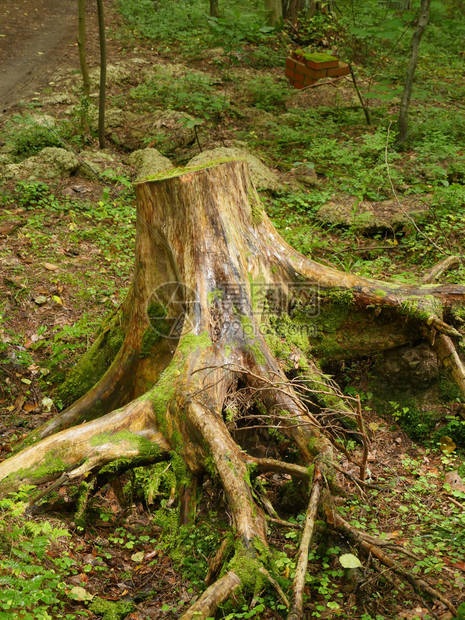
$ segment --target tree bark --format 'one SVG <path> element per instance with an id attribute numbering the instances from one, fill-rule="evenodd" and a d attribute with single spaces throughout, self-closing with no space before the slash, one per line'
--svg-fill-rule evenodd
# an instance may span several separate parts
<path id="1" fill-rule="evenodd" d="M 90 83 L 87 63 L 86 46 L 86 33 L 85 10 L 85 0 L 78 0 L 78 42 L 80 65 L 83 82 L 83 91 L 84 97 L 88 98 L 90 94 Z"/>
<path id="2" fill-rule="evenodd" d="M 99 96 L 99 110 L 98 127 L 99 145 L 100 149 L 104 149 L 106 145 L 105 132 L 105 117 L 106 95 L 106 45 L 105 22 L 104 15 L 103 0 L 97 0 L 98 23 L 99 31 L 100 57 L 100 73 Z"/>
<path id="3" fill-rule="evenodd" d="M 219 6 L 219 1 L 217 0 L 210 0 L 210 16 L 215 17 L 220 17 Z"/>
<path id="4" fill-rule="evenodd" d="M 455 306 L 464 304 L 465 287 L 428 285 L 419 287 L 373 281 L 325 267 L 299 254 L 280 237 L 265 214 L 245 161 L 228 160 L 197 168 L 176 169 L 136 184 L 137 212 L 134 278 L 123 307 L 102 327 L 95 344 L 64 385 L 73 392 L 83 384 L 91 388 L 57 418 L 30 436 L 22 450 L 0 464 L 0 490 L 5 493 L 23 484 L 39 484 L 65 476 L 70 481 L 123 457 L 139 464 L 171 459 L 177 478 L 179 502 L 190 502 L 186 489 L 203 475 L 215 474 L 223 488 L 235 534 L 234 555 L 225 565 L 222 578 L 210 585 L 184 617 L 211 618 L 217 606 L 239 587 L 253 589 L 256 578 L 278 585 L 266 569 L 268 553 L 266 516 L 252 489 L 251 472 L 280 471 L 297 478 L 311 478 L 314 469 L 334 488 L 334 449 L 342 449 L 333 433 L 335 416 L 352 413 L 333 384 L 320 372 L 313 358 L 329 360 L 368 354 L 430 337 L 432 333 L 446 334 L 452 343 L 458 332 L 447 322 Z M 296 463 L 267 457 L 246 445 L 249 420 L 265 434 L 267 445 L 275 441 L 268 429 L 277 427 L 297 451 Z M 302 578 L 296 584 L 297 600 L 302 600 Z M 188 516 L 189 508 L 182 504 L 179 514 Z M 309 511 L 307 541 L 314 513 Z M 327 428 L 324 421 L 330 412 L 335 412 Z M 109 366 L 102 376 L 104 361 Z"/>
<path id="5" fill-rule="evenodd" d="M 265 10 L 267 14 L 267 21 L 270 26 L 277 26 L 281 24 L 283 19 L 283 13 L 282 0 L 265 0 Z"/>
<path id="6" fill-rule="evenodd" d="M 404 142 L 407 138 L 408 124 L 408 113 L 413 86 L 414 76 L 418 60 L 421 39 L 426 28 L 428 22 L 431 0 L 421 0 L 421 6 L 419 19 L 412 38 L 409 61 L 407 68 L 406 79 L 401 100 L 398 125 L 399 130 L 398 143 Z"/>

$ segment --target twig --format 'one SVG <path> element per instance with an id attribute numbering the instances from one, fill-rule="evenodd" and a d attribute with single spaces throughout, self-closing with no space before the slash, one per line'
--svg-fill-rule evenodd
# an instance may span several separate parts
<path id="1" fill-rule="evenodd" d="M 349 63 L 349 69 L 352 77 L 353 83 L 356 93 L 358 97 L 364 113 L 366 120 L 368 126 L 371 126 L 371 120 L 368 108 L 362 97 L 358 87 L 357 82 L 351 63 Z"/>
<path id="2" fill-rule="evenodd" d="M 278 583 L 262 565 L 259 569 L 259 572 L 263 574 L 268 580 L 274 588 L 284 605 L 289 609 L 289 602 L 285 594 Z"/>
<path id="3" fill-rule="evenodd" d="M 364 536 L 343 519 L 340 515 L 327 506 L 328 513 L 328 520 L 332 522 L 337 529 L 341 530 L 359 546 L 365 551 L 376 557 L 381 563 L 390 568 L 412 586 L 415 590 L 432 597 L 440 601 L 456 616 L 457 610 L 451 601 L 421 578 L 417 578 L 413 576 L 412 572 L 407 569 L 384 553 L 379 546 L 373 544 L 365 540 Z"/>
<path id="4" fill-rule="evenodd" d="M 369 446 L 368 439 L 363 421 L 360 397 L 357 393 L 357 418 L 359 426 L 363 439 L 363 448 L 362 459 L 360 467 L 360 479 L 362 482 L 365 481 Z"/>
<path id="5" fill-rule="evenodd" d="M 274 518 L 269 516 L 268 515 L 267 520 L 271 522 L 278 526 L 289 528 L 297 529 L 301 529 L 303 525 L 296 523 L 294 523 L 277 518 Z"/>
<path id="6" fill-rule="evenodd" d="M 458 507 L 465 511 L 465 505 L 462 504 L 458 501 L 446 493 L 441 494 L 447 499 Z"/>
<path id="7" fill-rule="evenodd" d="M 303 598 L 306 574 L 308 563 L 309 547 L 313 534 L 317 510 L 321 492 L 322 480 L 322 476 L 318 462 L 317 462 L 314 469 L 313 487 L 308 507 L 301 541 L 297 558 L 296 572 L 293 587 L 293 601 L 291 611 L 287 620 L 300 620 L 303 616 Z"/>

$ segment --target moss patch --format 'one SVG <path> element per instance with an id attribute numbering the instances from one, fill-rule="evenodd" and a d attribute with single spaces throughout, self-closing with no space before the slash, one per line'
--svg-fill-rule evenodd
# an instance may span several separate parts
<path id="1" fill-rule="evenodd" d="M 105 620 L 121 620 L 135 610 L 135 605 L 129 601 L 111 601 L 97 597 L 96 597 L 89 606 L 90 611 L 99 616 Z"/>

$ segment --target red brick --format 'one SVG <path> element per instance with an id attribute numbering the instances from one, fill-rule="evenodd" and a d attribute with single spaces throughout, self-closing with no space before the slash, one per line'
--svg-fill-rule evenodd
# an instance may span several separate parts
<path id="1" fill-rule="evenodd" d="M 295 75 L 295 74 L 294 70 L 290 69 L 291 68 L 286 67 L 285 72 L 286 77 L 290 78 L 288 79 L 293 79 Z"/>
<path id="2" fill-rule="evenodd" d="M 319 79 L 323 77 L 326 77 L 326 70 L 321 70 L 317 71 L 308 67 L 301 63 L 297 62 L 295 63 L 296 67 L 296 71 L 315 79 Z"/>
<path id="3" fill-rule="evenodd" d="M 293 87 L 297 89 L 301 89 L 305 87 L 306 85 L 302 82 L 294 82 Z"/>
<path id="4" fill-rule="evenodd" d="M 313 79 L 307 76 L 306 76 L 304 81 L 304 85 L 307 86 L 312 85 L 318 81 L 317 79 Z"/>
<path id="5" fill-rule="evenodd" d="M 350 73 L 350 70 L 348 64 L 341 62 L 339 62 L 339 66 L 336 68 L 331 68 L 327 70 L 327 73 L 328 77 L 333 77 L 346 75 Z"/>
<path id="6" fill-rule="evenodd" d="M 292 70 L 295 69 L 296 64 L 294 60 L 291 58 L 289 56 L 286 60 L 286 68 L 288 68 Z"/>
<path id="7" fill-rule="evenodd" d="M 306 76 L 303 74 L 296 70 L 294 76 L 295 81 L 303 83 L 304 81 Z"/>

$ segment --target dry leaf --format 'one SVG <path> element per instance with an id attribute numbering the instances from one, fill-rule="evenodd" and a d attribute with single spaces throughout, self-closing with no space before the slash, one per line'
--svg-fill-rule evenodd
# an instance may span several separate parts
<path id="1" fill-rule="evenodd" d="M 44 268 L 50 271 L 53 271 L 58 269 L 58 266 L 51 263 L 45 262 L 43 264 Z"/>

